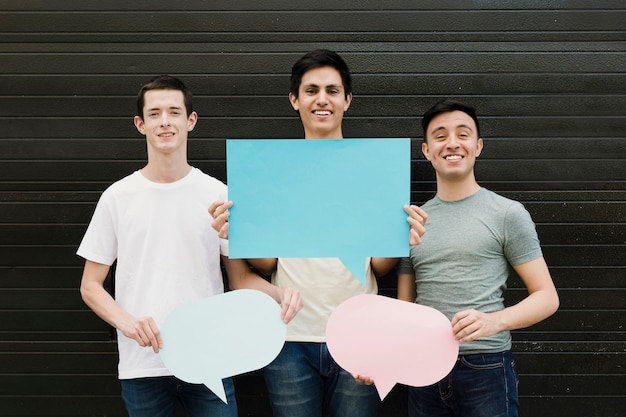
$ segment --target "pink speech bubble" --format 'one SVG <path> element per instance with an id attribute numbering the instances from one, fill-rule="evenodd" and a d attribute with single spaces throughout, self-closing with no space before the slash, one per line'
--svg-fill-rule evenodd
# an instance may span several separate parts
<path id="1" fill-rule="evenodd" d="M 453 333 L 451 324 L 445 315 L 435 309 L 421 305 L 382 296 L 365 294 L 353 297 L 345 301 L 336 308 L 330 317 L 326 329 L 326 338 L 329 351 L 336 362 L 348 372 L 373 378 L 381 400 L 385 398 L 396 383 L 419 387 L 433 384 L 439 381 L 449 373 L 457 360 L 459 344 Z"/>

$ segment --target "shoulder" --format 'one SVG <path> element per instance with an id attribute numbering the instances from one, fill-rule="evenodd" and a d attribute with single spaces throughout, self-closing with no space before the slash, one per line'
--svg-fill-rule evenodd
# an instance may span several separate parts
<path id="1" fill-rule="evenodd" d="M 220 180 L 203 172 L 200 168 L 193 167 L 190 173 L 190 179 L 206 185 L 218 187 L 225 187 L 226 185 Z"/>
<path id="2" fill-rule="evenodd" d="M 498 216 L 506 227 L 516 230 L 524 226 L 525 225 L 534 226 L 531 216 L 525 206 L 520 202 L 500 195 L 494 192 L 485 189 L 485 198 L 483 201 L 483 206 L 485 210 L 489 209 Z"/>
<path id="3" fill-rule="evenodd" d="M 524 206 L 520 202 L 503 196 L 485 188 L 482 188 L 477 197 L 500 210 L 519 209 L 524 210 Z"/>
<path id="4" fill-rule="evenodd" d="M 209 198 L 214 200 L 217 199 L 226 199 L 227 187 L 223 182 L 216 178 L 205 173 L 201 170 L 194 167 L 188 176 L 186 183 L 189 187 L 197 192 L 205 195 Z"/>
<path id="5" fill-rule="evenodd" d="M 142 177 L 138 170 L 115 182 L 105 189 L 102 195 L 103 198 L 111 198 L 112 196 L 126 192 L 131 192 L 137 189 L 137 187 L 140 187 L 142 182 Z"/>

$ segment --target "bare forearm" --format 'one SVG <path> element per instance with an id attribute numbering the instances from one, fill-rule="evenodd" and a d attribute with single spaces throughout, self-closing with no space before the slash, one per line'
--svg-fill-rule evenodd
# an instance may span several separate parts
<path id="1" fill-rule="evenodd" d="M 269 295 L 280 304 L 282 300 L 281 290 L 279 288 L 253 272 L 250 272 L 239 275 L 236 279 L 231 279 L 230 283 L 231 289 L 252 289 L 261 291 Z"/>
<path id="2" fill-rule="evenodd" d="M 406 301 L 414 303 L 416 300 L 416 289 L 415 276 L 412 274 L 398 274 L 397 294 L 397 298 L 400 300 Z"/>
<path id="3" fill-rule="evenodd" d="M 132 316 L 120 307 L 113 298 L 102 286 L 95 282 L 81 283 L 81 295 L 86 305 L 97 315 L 103 320 L 115 328 L 120 329 L 124 327 L 125 323 L 132 321 Z"/>
<path id="4" fill-rule="evenodd" d="M 551 316 L 557 309 L 559 305 L 558 297 L 556 291 L 544 290 L 540 290 L 528 295 L 525 299 L 514 305 L 506 308 L 498 312 L 493 313 L 496 317 L 501 330 L 514 330 L 529 327 Z"/>

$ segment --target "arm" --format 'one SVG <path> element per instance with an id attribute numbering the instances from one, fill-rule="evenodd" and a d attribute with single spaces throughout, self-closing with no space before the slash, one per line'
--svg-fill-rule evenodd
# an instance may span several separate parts
<path id="1" fill-rule="evenodd" d="M 374 273 L 377 278 L 387 275 L 397 264 L 400 258 L 378 258 L 372 257 L 370 261 L 371 266 Z"/>
<path id="2" fill-rule="evenodd" d="M 416 289 L 415 274 L 398 274 L 397 295 L 397 299 L 410 302 L 415 304 L 417 294 Z"/>
<path id="3" fill-rule="evenodd" d="M 253 259 L 247 259 L 248 263 L 254 267 L 257 270 L 264 275 L 269 277 L 277 268 L 277 258 L 255 258 Z"/>
<path id="4" fill-rule="evenodd" d="M 269 295 L 282 306 L 281 317 L 288 324 L 303 306 L 302 300 L 299 291 L 295 289 L 289 288 L 284 289 L 272 284 L 250 270 L 244 259 L 232 259 L 222 256 L 222 260 L 226 269 L 228 276 L 230 288 L 235 289 L 253 289 L 261 291 Z"/>
<path id="5" fill-rule="evenodd" d="M 85 303 L 101 318 L 112 326 L 119 330 L 127 337 L 133 339 L 142 347 L 150 346 L 156 354 L 162 346 L 162 341 L 158 327 L 152 317 L 135 318 L 120 307 L 109 293 L 105 290 L 103 285 L 110 268 L 110 266 L 86 260 L 80 288 L 81 295 Z"/>
<path id="6" fill-rule="evenodd" d="M 474 310 L 468 310 L 457 313 L 452 320 L 453 329 L 458 339 L 464 342 L 475 340 L 480 337 L 493 335 L 501 331 L 518 329 L 530 326 L 539 322 L 550 316 L 558 309 L 559 299 L 547 266 L 543 257 L 513 267 L 528 289 L 528 296 L 518 303 L 497 312 L 485 313 Z"/>

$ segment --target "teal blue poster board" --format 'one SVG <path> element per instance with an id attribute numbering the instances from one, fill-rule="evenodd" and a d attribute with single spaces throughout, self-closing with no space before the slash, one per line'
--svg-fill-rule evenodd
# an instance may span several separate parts
<path id="1" fill-rule="evenodd" d="M 379 139 L 306 140 L 302 139 L 246 140 L 227 140 L 227 173 L 229 200 L 233 201 L 229 223 L 229 256 L 233 258 L 275 258 L 328 257 L 338 258 L 364 284 L 367 257 L 405 257 L 409 252 L 407 215 L 402 207 L 410 202 L 410 139 Z"/>

